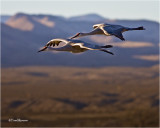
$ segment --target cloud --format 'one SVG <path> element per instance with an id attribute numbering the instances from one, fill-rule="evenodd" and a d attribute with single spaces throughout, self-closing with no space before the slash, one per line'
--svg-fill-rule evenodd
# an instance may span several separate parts
<path id="1" fill-rule="evenodd" d="M 133 56 L 134 58 L 139 59 L 150 61 L 158 61 L 159 59 L 159 55 L 137 55 Z"/>
<path id="2" fill-rule="evenodd" d="M 124 41 L 126 42 L 118 43 L 110 43 L 113 45 L 118 47 L 127 48 L 134 48 L 147 47 L 152 47 L 155 45 L 149 42 L 138 42 Z"/>

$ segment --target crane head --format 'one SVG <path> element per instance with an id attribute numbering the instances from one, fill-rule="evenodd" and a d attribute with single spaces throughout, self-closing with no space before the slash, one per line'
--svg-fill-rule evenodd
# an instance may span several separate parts
<path id="1" fill-rule="evenodd" d="M 73 39 L 81 36 L 81 33 L 77 33 L 77 34 L 70 38 L 71 39 Z"/>
<path id="2" fill-rule="evenodd" d="M 47 48 L 47 46 L 44 46 L 41 50 L 37 51 L 40 52 L 45 51 Z"/>

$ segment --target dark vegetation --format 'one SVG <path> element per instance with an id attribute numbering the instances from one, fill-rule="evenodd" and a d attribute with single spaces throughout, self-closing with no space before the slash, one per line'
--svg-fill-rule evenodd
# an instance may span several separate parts
<path id="1" fill-rule="evenodd" d="M 69 127 L 73 126 L 75 127 L 86 126 L 94 127 L 98 126 L 109 127 L 158 127 L 159 125 L 159 79 L 158 72 L 158 65 L 146 68 L 120 67 L 90 68 L 52 67 L 30 67 L 8 68 L 2 68 L 2 126 L 8 126 L 6 127 L 17 126 L 22 127 L 35 126 L 48 127 L 46 126 L 54 127 L 58 126 L 63 127 L 67 126 Z M 17 118 L 30 120 L 27 122 L 8 122 L 9 118 L 17 119 Z"/>

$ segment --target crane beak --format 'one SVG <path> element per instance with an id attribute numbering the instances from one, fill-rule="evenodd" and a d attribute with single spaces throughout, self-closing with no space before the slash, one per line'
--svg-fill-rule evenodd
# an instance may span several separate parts
<path id="1" fill-rule="evenodd" d="M 77 34 L 70 38 L 71 39 L 77 38 L 80 34 L 81 33 L 77 33 Z"/>
<path id="2" fill-rule="evenodd" d="M 39 52 L 43 51 L 47 49 L 47 46 L 44 46 L 41 50 L 37 51 Z"/>

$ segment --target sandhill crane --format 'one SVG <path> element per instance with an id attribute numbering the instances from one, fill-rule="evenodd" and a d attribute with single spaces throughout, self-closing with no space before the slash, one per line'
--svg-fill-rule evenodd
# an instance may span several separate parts
<path id="1" fill-rule="evenodd" d="M 88 50 L 99 50 L 105 52 L 106 52 L 113 55 L 113 53 L 109 51 L 108 51 L 104 48 L 110 48 L 113 46 L 111 45 L 102 46 L 90 44 L 80 40 L 64 39 L 53 39 L 51 40 L 40 50 L 37 52 L 46 51 L 54 51 L 52 50 L 59 51 L 67 51 L 73 53 L 77 53 L 84 52 Z M 58 47 L 56 48 L 53 46 L 57 45 L 57 46 L 62 42 L 66 43 L 65 44 L 64 46 L 58 48 Z"/>
<path id="2" fill-rule="evenodd" d="M 80 37 L 91 35 L 101 34 L 104 35 L 108 36 L 112 36 L 112 35 L 117 37 L 123 41 L 125 40 L 122 34 L 122 33 L 126 31 L 137 30 L 145 30 L 145 28 L 143 26 L 135 28 L 130 28 L 119 25 L 103 24 L 97 24 L 93 25 L 94 30 L 88 33 L 78 33 L 74 36 L 69 39 L 71 39 L 75 38 Z"/>

